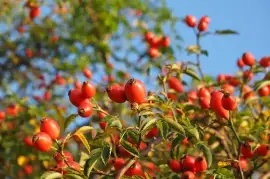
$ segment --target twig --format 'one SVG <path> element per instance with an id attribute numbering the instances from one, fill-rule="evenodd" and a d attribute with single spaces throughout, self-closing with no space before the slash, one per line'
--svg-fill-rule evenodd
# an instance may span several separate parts
<path id="1" fill-rule="evenodd" d="M 125 164 L 127 165 L 124 165 L 122 169 L 118 172 L 117 173 L 115 179 L 121 179 L 121 175 L 122 177 L 125 173 L 136 161 L 134 158 L 133 158 L 129 159 L 129 161 Z"/>

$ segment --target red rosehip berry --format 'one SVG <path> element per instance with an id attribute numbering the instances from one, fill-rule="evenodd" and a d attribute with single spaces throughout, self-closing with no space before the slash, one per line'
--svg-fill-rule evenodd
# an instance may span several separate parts
<path id="1" fill-rule="evenodd" d="M 182 171 L 182 167 L 180 162 L 177 160 L 173 159 L 169 161 L 169 166 L 173 172 L 180 173 Z"/>
<path id="2" fill-rule="evenodd" d="M 54 120 L 50 118 L 44 118 L 41 120 L 40 131 L 48 134 L 52 139 L 56 139 L 59 138 L 60 134 L 60 127 L 58 123 Z"/>
<path id="3" fill-rule="evenodd" d="M 140 104 L 144 102 L 146 98 L 147 95 L 145 86 L 144 85 L 140 80 L 132 79 L 131 79 L 126 83 L 125 88 L 125 94 L 127 98 L 127 100 L 131 103 L 136 103 Z"/>
<path id="4" fill-rule="evenodd" d="M 243 60 L 241 59 L 243 58 L 241 58 L 237 60 L 237 65 L 239 68 L 243 68 L 245 64 Z"/>
<path id="5" fill-rule="evenodd" d="M 218 91 L 214 91 L 213 93 L 212 91 L 210 102 L 210 106 L 213 111 L 218 115 L 223 118 L 228 119 L 229 117 L 229 111 L 227 111 L 227 110 L 223 108 L 222 103 L 222 98 L 224 95 L 222 92 Z"/>
<path id="6" fill-rule="evenodd" d="M 195 179 L 195 174 L 193 172 L 189 171 L 185 171 L 183 174 L 182 172 L 181 179 Z"/>
<path id="7" fill-rule="evenodd" d="M 222 98 L 222 107 L 227 110 L 231 111 L 235 109 L 236 109 L 237 105 L 236 99 L 235 97 L 230 95 L 229 93 L 225 93 L 223 97 Z"/>
<path id="8" fill-rule="evenodd" d="M 191 172 L 195 171 L 195 158 L 189 155 L 186 155 L 182 160 L 182 166 L 184 171 L 193 171 Z"/>
<path id="9" fill-rule="evenodd" d="M 40 14 L 40 7 L 34 7 L 30 9 L 30 14 L 29 15 L 31 19 L 33 19 L 39 16 Z"/>
<path id="10" fill-rule="evenodd" d="M 208 27 L 208 23 L 201 21 L 200 21 L 197 28 L 199 28 L 197 29 L 201 32 L 207 31 Z"/>
<path id="11" fill-rule="evenodd" d="M 265 68 L 270 67 L 270 56 L 265 56 L 264 58 L 263 56 L 259 62 L 261 66 Z"/>
<path id="12" fill-rule="evenodd" d="M 116 158 L 114 161 L 114 167 L 116 171 L 121 170 L 119 169 L 123 169 L 122 168 L 125 164 L 125 159 L 121 158 Z"/>
<path id="13" fill-rule="evenodd" d="M 202 172 L 207 170 L 207 162 L 205 158 L 203 157 L 197 157 L 195 161 L 195 171 L 198 172 Z"/>
<path id="14" fill-rule="evenodd" d="M 125 94 L 125 90 L 124 86 L 123 86 L 116 84 L 114 85 L 112 85 L 106 88 L 106 91 L 110 99 L 115 102 L 120 103 L 124 103 L 127 99 Z"/>
<path id="15" fill-rule="evenodd" d="M 199 97 L 203 97 L 210 98 L 211 96 L 211 95 L 208 89 L 204 87 L 203 87 L 199 89 L 198 94 Z"/>
<path id="16" fill-rule="evenodd" d="M 177 92 L 181 93 L 184 92 L 184 87 L 181 81 L 175 77 L 170 77 L 168 80 L 168 84 L 169 88 L 170 88 L 176 91 Z"/>
<path id="17" fill-rule="evenodd" d="M 80 116 L 85 118 L 91 116 L 93 112 L 93 110 L 91 102 L 87 99 L 86 99 L 82 101 L 78 107 L 78 113 Z"/>
<path id="18" fill-rule="evenodd" d="M 269 144 L 263 144 L 259 146 L 255 151 L 256 154 L 260 156 L 267 156 L 269 153 L 270 149 Z"/>
<path id="19" fill-rule="evenodd" d="M 24 138 L 24 141 L 25 145 L 32 147 L 33 146 L 32 137 L 28 136 Z"/>
<path id="20" fill-rule="evenodd" d="M 248 66 L 253 66 L 256 62 L 256 61 L 252 53 L 248 52 L 245 52 L 242 56 L 243 62 Z"/>
<path id="21" fill-rule="evenodd" d="M 159 54 L 160 54 L 158 49 L 155 47 L 150 47 L 148 50 L 148 55 L 153 59 L 159 56 Z"/>
<path id="22" fill-rule="evenodd" d="M 259 96 L 264 97 L 264 96 L 268 96 L 270 93 L 270 88 L 269 90 L 268 86 L 264 86 L 262 87 L 258 90 L 258 92 Z"/>
<path id="23" fill-rule="evenodd" d="M 75 106 L 78 107 L 83 100 L 85 99 L 80 89 L 72 89 L 74 90 L 70 90 L 69 93 L 68 92 L 70 102 Z"/>
<path id="24" fill-rule="evenodd" d="M 192 28 L 196 26 L 196 18 L 195 17 L 191 15 L 187 15 L 185 19 L 186 24 L 190 27 L 192 27 Z"/>
<path id="25" fill-rule="evenodd" d="M 159 129 L 157 127 L 153 127 L 145 136 L 147 138 L 152 138 L 157 136 L 159 132 Z"/>
<path id="26" fill-rule="evenodd" d="M 36 149 L 42 152 L 48 152 L 50 149 L 52 145 L 52 141 L 51 137 L 46 133 L 44 132 L 40 132 L 36 134 L 35 134 L 32 139 L 34 145 Z"/>
<path id="27" fill-rule="evenodd" d="M 241 145 L 240 151 L 243 156 L 243 157 L 248 158 L 252 158 L 254 154 L 254 152 L 252 152 L 251 146 L 247 143 L 249 142 L 245 142 L 245 143 Z"/>
<path id="28" fill-rule="evenodd" d="M 82 91 L 82 95 L 86 98 L 91 98 L 95 95 L 96 91 L 96 89 L 92 82 L 84 82 L 81 89 Z"/>
<path id="29" fill-rule="evenodd" d="M 92 73 L 86 66 L 83 70 L 83 73 L 86 78 L 91 79 L 92 77 Z"/>

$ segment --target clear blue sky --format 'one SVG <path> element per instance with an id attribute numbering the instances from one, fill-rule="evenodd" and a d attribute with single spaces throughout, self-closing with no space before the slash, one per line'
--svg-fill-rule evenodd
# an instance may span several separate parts
<path id="1" fill-rule="evenodd" d="M 258 60 L 265 55 L 270 55 L 270 0 L 228 0 L 224 1 L 220 0 L 167 0 L 169 6 L 177 17 L 183 17 L 187 14 L 191 14 L 197 17 L 197 19 L 204 15 L 210 16 L 211 20 L 209 30 L 213 31 L 217 29 L 232 29 L 237 31 L 241 34 L 237 36 L 210 36 L 202 40 L 202 47 L 209 50 L 209 57 L 203 57 L 201 62 L 203 67 L 204 72 L 212 75 L 216 75 L 222 72 L 227 73 L 235 73 L 237 70 L 236 59 L 241 56 L 243 52 L 248 51 L 252 52 Z M 182 23 L 177 25 L 177 27 L 181 34 L 184 40 L 184 47 L 195 43 L 194 33 Z M 187 57 L 185 53 L 181 53 L 179 57 L 181 59 L 194 58 L 191 56 Z"/>

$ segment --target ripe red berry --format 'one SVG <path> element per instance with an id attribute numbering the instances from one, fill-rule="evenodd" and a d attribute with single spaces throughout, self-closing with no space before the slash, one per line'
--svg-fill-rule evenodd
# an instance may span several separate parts
<path id="1" fill-rule="evenodd" d="M 5 119 L 6 113 L 4 111 L 0 111 L 0 121 L 3 121 Z"/>
<path id="2" fill-rule="evenodd" d="M 206 170 L 207 170 L 207 162 L 205 158 L 203 157 L 197 157 L 195 161 L 195 171 L 198 172 L 202 172 Z"/>
<path id="3" fill-rule="evenodd" d="M 40 7 L 34 7 L 30 9 L 30 14 L 29 14 L 31 19 L 33 19 L 39 16 L 40 14 Z"/>
<path id="4" fill-rule="evenodd" d="M 254 57 L 252 53 L 248 52 L 245 52 L 242 56 L 243 61 L 245 64 L 249 66 L 253 66 L 256 62 Z"/>
<path id="5" fill-rule="evenodd" d="M 197 29 L 201 32 L 207 31 L 208 27 L 208 23 L 201 21 L 200 21 L 197 28 L 199 28 Z"/>
<path id="6" fill-rule="evenodd" d="M 53 139 L 57 139 L 60 135 L 60 128 L 57 122 L 54 120 L 50 118 L 43 118 L 41 121 L 40 130 L 41 132 L 45 132 L 46 133 Z"/>
<path id="7" fill-rule="evenodd" d="M 84 82 L 81 89 L 82 91 L 82 95 L 86 98 L 91 98 L 95 95 L 96 91 L 96 89 L 92 82 Z"/>
<path id="8" fill-rule="evenodd" d="M 195 158 L 189 155 L 186 155 L 182 160 L 182 166 L 184 171 L 195 171 Z"/>
<path id="9" fill-rule="evenodd" d="M 169 88 L 170 88 L 176 91 L 177 92 L 181 93 L 184 92 L 184 87 L 181 81 L 175 77 L 170 77 L 168 80 L 168 84 Z"/>
<path id="10" fill-rule="evenodd" d="M 131 103 L 136 103 L 140 104 L 144 102 L 146 98 L 147 95 L 145 86 L 144 85 L 140 80 L 132 79 L 131 79 L 126 83 L 125 88 L 125 94 L 127 98 L 127 100 Z"/>
<path id="11" fill-rule="evenodd" d="M 246 100 L 248 99 L 256 96 L 255 92 L 251 91 L 249 92 L 244 93 L 243 99 Z"/>
<path id="12" fill-rule="evenodd" d="M 33 146 L 32 137 L 28 136 L 24 138 L 24 141 L 25 145 L 32 147 Z"/>
<path id="13" fill-rule="evenodd" d="M 228 78 L 228 83 L 233 86 L 235 87 L 239 85 L 240 84 L 240 80 L 236 77 L 232 76 L 230 76 L 229 80 Z"/>
<path id="14" fill-rule="evenodd" d="M 263 97 L 264 96 L 268 96 L 270 93 L 270 88 L 269 90 L 268 86 L 264 86 L 262 87 L 258 90 L 258 92 L 259 96 Z"/>
<path id="15" fill-rule="evenodd" d="M 188 143 L 188 137 L 186 137 L 180 142 L 184 145 L 187 145 Z"/>
<path id="16" fill-rule="evenodd" d="M 68 161 L 73 161 L 74 160 L 73 156 L 70 152 L 66 151 L 63 152 L 64 157 L 63 159 L 63 156 L 59 153 L 57 153 L 59 152 L 55 153 L 54 158 L 56 161 L 57 162 L 63 161 L 65 157 L 65 159 Z"/>
<path id="17" fill-rule="evenodd" d="M 213 91 L 215 92 L 212 92 L 211 96 L 210 105 L 211 109 L 218 115 L 223 118 L 228 119 L 229 117 L 229 112 L 223 108 L 222 103 L 222 98 L 224 94 L 222 92 L 218 91 Z"/>
<path id="18" fill-rule="evenodd" d="M 194 173 L 190 171 L 187 171 L 183 173 L 182 172 L 181 179 L 195 179 L 195 174 Z"/>
<path id="19" fill-rule="evenodd" d="M 225 109 L 230 111 L 235 109 L 237 106 L 236 98 L 235 97 L 230 95 L 229 93 L 225 93 L 223 97 L 222 98 L 222 107 Z"/>
<path id="20" fill-rule="evenodd" d="M 50 136 L 46 133 L 44 132 L 40 132 L 34 135 L 32 140 L 34 145 L 36 149 L 42 152 L 48 152 L 50 149 L 52 145 L 52 140 Z"/>
<path id="21" fill-rule="evenodd" d="M 81 89 L 82 85 L 80 82 L 81 81 L 76 80 L 74 84 L 74 87 L 77 89 Z"/>
<path id="22" fill-rule="evenodd" d="M 78 107 L 78 114 L 82 117 L 86 117 L 84 118 L 91 116 L 93 112 L 93 110 L 91 102 L 87 99 L 86 99 L 82 101 Z"/>
<path id="23" fill-rule="evenodd" d="M 145 136 L 147 138 L 152 138 L 157 136 L 159 132 L 159 129 L 156 127 L 152 128 Z"/>
<path id="24" fill-rule="evenodd" d="M 265 68 L 270 67 L 270 56 L 265 56 L 264 58 L 263 56 L 259 62 L 261 66 Z"/>
<path id="25" fill-rule="evenodd" d="M 236 162 L 232 165 L 236 168 L 239 168 L 239 165 L 240 163 L 240 166 L 243 171 L 249 170 L 248 169 L 248 162 L 246 158 L 244 157 L 240 157 L 240 158 L 239 164 L 238 163 Z"/>
<path id="26" fill-rule="evenodd" d="M 123 169 L 122 168 L 125 164 L 125 159 L 121 158 L 116 158 L 114 162 L 114 167 L 116 171 L 121 170 L 119 169 Z"/>
<path id="27" fill-rule="evenodd" d="M 173 159 L 169 161 L 169 166 L 173 172 L 180 173 L 182 171 L 182 167 L 180 162 L 177 160 Z"/>
<path id="28" fill-rule="evenodd" d="M 70 90 L 69 93 L 68 92 L 70 102 L 75 106 L 78 107 L 83 100 L 85 99 L 81 91 L 82 90 L 76 89 L 72 89 L 74 90 Z"/>
<path id="29" fill-rule="evenodd" d="M 48 101 L 49 100 L 51 99 L 51 92 L 49 91 L 45 91 L 44 96 L 44 100 Z"/>
<path id="30" fill-rule="evenodd" d="M 155 34 L 152 32 L 146 32 L 145 35 L 145 42 L 146 40 L 149 44 L 151 41 L 151 39 L 155 37 Z"/>
<path id="31" fill-rule="evenodd" d="M 187 15 L 185 19 L 186 24 L 190 27 L 195 27 L 196 25 L 196 18 L 195 17 L 191 15 Z"/>
<path id="32" fill-rule="evenodd" d="M 221 88 L 226 92 L 230 94 L 233 94 L 234 92 L 234 86 L 233 86 L 229 84 L 226 83 L 222 85 Z"/>
<path id="33" fill-rule="evenodd" d="M 24 172 L 28 175 L 32 174 L 33 170 L 32 166 L 28 164 L 29 165 L 24 166 Z"/>
<path id="34" fill-rule="evenodd" d="M 155 58 L 159 56 L 159 52 L 158 48 L 154 47 L 150 47 L 148 50 L 148 54 L 151 58 Z"/>
<path id="35" fill-rule="evenodd" d="M 168 98 L 174 101 L 176 101 L 177 97 L 175 93 L 168 93 L 167 96 Z"/>
<path id="36" fill-rule="evenodd" d="M 110 99 L 115 102 L 119 103 L 123 103 L 127 100 L 126 97 L 125 92 L 124 88 L 125 90 L 124 86 L 123 86 L 116 84 L 114 85 L 112 85 L 106 88 L 107 93 Z"/>
<path id="37" fill-rule="evenodd" d="M 99 119 L 102 119 L 108 115 L 102 112 L 98 112 L 98 115 Z"/>
<path id="38" fill-rule="evenodd" d="M 23 34 L 25 30 L 24 31 L 24 26 L 22 25 L 20 25 L 17 30 L 19 30 L 17 31 L 21 34 Z"/>
<path id="39" fill-rule="evenodd" d="M 241 145 L 240 151 L 243 156 L 243 157 L 248 158 L 252 158 L 254 154 L 254 152 L 252 152 L 251 146 L 247 143 L 249 142 L 245 142 L 245 143 Z"/>
<path id="40" fill-rule="evenodd" d="M 210 17 L 208 16 L 204 16 L 199 20 L 202 22 L 206 22 L 208 25 L 210 22 Z"/>
<path id="41" fill-rule="evenodd" d="M 259 146 L 255 151 L 256 154 L 260 156 L 267 156 L 270 150 L 269 144 L 263 144 Z"/>
<path id="42" fill-rule="evenodd" d="M 203 87 L 199 89 L 198 94 L 199 97 L 203 97 L 210 98 L 211 96 L 211 95 L 208 89 L 204 87 Z"/>
<path id="43" fill-rule="evenodd" d="M 128 169 L 125 174 L 127 176 L 144 176 L 144 172 L 143 172 L 141 164 L 137 162 L 135 162 L 135 164 Z"/>
<path id="44" fill-rule="evenodd" d="M 219 74 L 217 77 L 217 82 L 220 83 L 225 81 L 226 79 L 224 74 Z"/>
<path id="45" fill-rule="evenodd" d="M 25 54 L 28 58 L 32 58 L 33 56 L 33 52 L 30 48 L 26 48 L 28 49 L 25 49 Z"/>
<path id="46" fill-rule="evenodd" d="M 165 37 L 162 37 L 159 43 L 159 44 L 161 47 L 165 47 L 165 48 L 169 47 L 170 43 L 170 41 L 169 37 L 163 36 Z"/>
<path id="47" fill-rule="evenodd" d="M 190 90 L 188 93 L 188 100 L 192 105 L 198 98 L 198 96 L 197 91 L 193 90 Z"/>
<path id="48" fill-rule="evenodd" d="M 83 70 L 83 73 L 86 78 L 91 79 L 92 77 L 92 73 L 86 66 Z"/>
<path id="49" fill-rule="evenodd" d="M 101 121 L 100 123 L 99 121 L 100 128 L 104 130 L 105 130 L 106 126 L 107 126 L 107 122 L 105 121 Z"/>
<path id="50" fill-rule="evenodd" d="M 251 81 L 252 80 L 254 75 L 250 70 L 247 70 L 243 72 L 243 78 L 246 79 L 248 80 L 246 81 Z"/>
<path id="51" fill-rule="evenodd" d="M 245 64 L 243 60 L 241 59 L 243 58 L 241 58 L 237 60 L 237 64 L 239 68 L 243 68 Z"/>

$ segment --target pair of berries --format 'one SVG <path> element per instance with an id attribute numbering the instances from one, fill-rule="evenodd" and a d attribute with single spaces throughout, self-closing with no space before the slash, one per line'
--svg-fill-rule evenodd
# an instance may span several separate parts
<path id="1" fill-rule="evenodd" d="M 149 45 L 150 46 L 148 50 L 148 54 L 151 58 L 155 58 L 159 56 L 160 53 L 158 48 L 161 47 L 168 48 L 170 44 L 170 39 L 168 37 L 164 36 L 161 38 L 156 37 L 154 33 L 152 32 L 146 32 L 145 35 L 145 40 Z"/>
<path id="2" fill-rule="evenodd" d="M 247 158 L 251 158 L 255 155 L 262 156 L 267 156 L 269 154 L 270 148 L 268 144 L 263 144 L 259 146 L 253 151 L 252 150 L 250 145 L 247 141 L 246 143 L 242 144 L 240 150 L 240 151 L 243 156 L 243 157 Z"/>
<path id="3" fill-rule="evenodd" d="M 60 128 L 58 123 L 54 120 L 50 118 L 45 118 L 41 120 L 40 131 L 42 131 L 38 133 L 33 136 L 32 141 L 34 147 L 38 150 L 42 152 L 48 152 L 50 149 L 53 143 L 53 140 L 59 138 L 60 134 Z M 26 140 L 28 140 L 27 138 Z"/>
<path id="4" fill-rule="evenodd" d="M 139 162 L 135 162 L 125 173 L 124 175 L 129 176 L 143 176 L 143 177 L 145 176 L 141 165 Z M 125 159 L 121 158 L 118 158 L 113 161 L 115 170 L 117 171 L 121 170 L 126 163 Z"/>
<path id="5" fill-rule="evenodd" d="M 187 179 L 194 179 L 195 177 L 195 172 L 202 172 L 207 170 L 207 163 L 205 158 L 203 157 L 199 157 L 195 158 L 189 155 L 187 155 L 180 161 L 174 159 L 169 161 L 169 166 L 173 172 L 179 173 L 183 172 L 182 174 L 182 178 Z"/>
<path id="6" fill-rule="evenodd" d="M 198 26 L 196 20 L 196 18 L 195 17 L 191 15 L 187 15 L 185 19 L 186 24 L 190 27 L 194 28 L 197 24 L 197 30 L 198 28 L 199 32 L 202 32 L 207 31 L 209 23 L 210 23 L 210 18 L 207 16 L 203 16 L 199 21 Z"/>
<path id="7" fill-rule="evenodd" d="M 74 160 L 73 156 L 70 152 L 66 151 L 65 150 L 62 154 L 58 153 L 57 152 L 54 156 L 54 158 L 56 162 L 57 163 L 55 168 L 49 169 L 51 170 L 59 172 L 59 173 L 66 174 L 67 172 L 66 170 L 68 167 L 69 166 L 74 169 L 78 171 L 80 171 L 80 165 L 76 162 Z"/>
<path id="8" fill-rule="evenodd" d="M 92 114 L 93 110 L 91 102 L 90 103 L 89 98 L 91 98 L 95 95 L 96 91 L 95 87 L 92 82 L 84 82 L 81 88 L 82 89 L 74 89 L 69 91 L 69 99 L 72 104 L 77 107 L 78 107 L 78 114 L 82 117 L 88 117 Z"/>
<path id="9" fill-rule="evenodd" d="M 143 83 L 139 80 L 133 79 L 131 79 L 124 85 L 115 84 L 108 87 L 106 89 L 108 95 L 111 100 L 117 103 L 124 103 L 126 100 L 130 102 L 131 103 L 136 103 L 140 104 L 144 102 L 145 102 L 146 96 L 146 89 Z"/>

